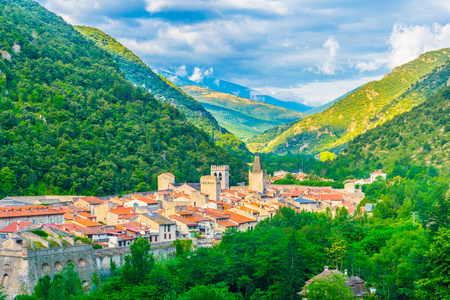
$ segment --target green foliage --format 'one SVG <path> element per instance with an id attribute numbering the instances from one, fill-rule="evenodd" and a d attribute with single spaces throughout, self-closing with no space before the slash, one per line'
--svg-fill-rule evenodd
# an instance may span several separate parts
<path id="1" fill-rule="evenodd" d="M 34 293 L 28 297 L 16 297 L 16 299 L 41 299 L 48 300 L 57 299 L 66 300 L 73 299 L 77 297 L 81 297 L 83 295 L 83 291 L 79 277 L 77 272 L 75 272 L 73 264 L 69 264 L 69 266 L 63 269 L 63 271 L 54 275 L 52 279 L 48 274 L 40 278 L 39 279 L 37 284 L 34 288 Z"/>
<path id="2" fill-rule="evenodd" d="M 282 128 L 274 129 L 250 140 L 248 144 L 257 143 L 261 152 L 275 152 L 279 153 L 298 152 L 314 154 L 331 149 L 336 153 L 340 152 L 345 148 L 346 144 L 370 128 L 374 128 L 424 102 L 427 98 L 445 85 L 450 75 L 449 49 L 443 49 L 424 53 L 414 60 L 396 68 L 379 81 L 373 81 L 362 86 L 343 98 L 327 109 L 321 112 L 305 118 Z M 398 136 L 384 141 L 385 147 L 394 149 L 400 141 Z M 419 147 L 425 147 L 425 152 L 433 147 L 425 143 L 421 143 Z M 422 132 L 432 128 L 423 124 Z"/>
<path id="3" fill-rule="evenodd" d="M 48 233 L 40 229 L 34 229 L 36 230 L 31 230 L 31 233 L 35 234 L 41 237 L 46 239 L 48 237 Z"/>
<path id="4" fill-rule="evenodd" d="M 380 126 L 370 130 L 349 142 L 347 152 L 338 156 L 331 167 L 326 172 L 327 176 L 343 178 L 353 176 L 368 175 L 372 170 L 380 169 L 376 166 L 381 166 L 391 179 L 397 176 L 416 179 L 426 176 L 437 177 L 441 174 L 446 176 L 450 167 L 450 160 L 447 154 L 450 147 L 448 133 L 445 129 L 448 124 L 450 93 L 450 88 L 444 88 L 413 109 L 398 116 Z"/>
<path id="5" fill-rule="evenodd" d="M 143 280 L 150 272 L 154 266 L 155 262 L 153 255 L 150 251 L 151 246 L 149 240 L 140 237 L 132 243 L 130 249 L 131 254 L 124 257 L 125 262 L 122 271 L 122 280 L 129 284 L 136 284 Z"/>
<path id="6" fill-rule="evenodd" d="M 151 93 L 160 101 L 174 106 L 184 114 L 188 121 L 216 138 L 220 145 L 236 156 L 243 160 L 249 160 L 249 153 L 244 143 L 221 127 L 211 113 L 204 108 L 200 103 L 162 76 L 155 73 L 136 55 L 113 38 L 96 28 L 84 26 L 75 26 L 75 29 L 92 41 L 98 46 L 106 50 L 118 63 L 127 80 L 139 87 Z"/>
<path id="7" fill-rule="evenodd" d="M 96 243 L 96 244 L 93 245 L 93 249 L 96 250 L 103 249 L 103 245 L 102 247 L 101 245 Z"/>
<path id="8" fill-rule="evenodd" d="M 30 0 L 7 0 L 0 3 L 0 49 L 12 54 L 11 61 L 0 58 L 0 68 L 5 75 L 8 92 L 0 97 L 0 197 L 8 195 L 71 194 L 96 195 L 115 194 L 156 187 L 158 173 L 169 172 L 180 174 L 178 181 L 196 181 L 201 175 L 209 173 L 210 165 L 229 164 L 232 183 L 243 181 L 247 170 L 246 166 L 239 160 L 240 146 L 233 145 L 232 156 L 214 143 L 208 134 L 189 123 L 180 111 L 167 103 L 161 103 L 148 93 L 126 81 L 118 65 L 107 52 L 94 45 L 61 19 Z M 21 51 L 15 54 L 12 48 L 15 42 L 21 45 Z"/>
<path id="9" fill-rule="evenodd" d="M 186 240 L 176 240 L 173 242 L 176 247 L 176 255 L 177 257 L 180 256 L 187 254 L 189 252 L 190 252 L 192 245 L 192 240 L 188 239 Z"/>
<path id="10" fill-rule="evenodd" d="M 331 161 L 335 159 L 336 158 L 336 154 L 333 153 L 328 151 L 322 151 L 324 152 L 320 152 L 320 160 L 323 162 L 330 160 Z"/>
<path id="11" fill-rule="evenodd" d="M 305 289 L 308 290 L 302 294 L 306 298 L 312 300 L 333 300 L 337 299 L 344 300 L 349 300 L 353 299 L 353 294 L 349 287 L 348 288 L 345 284 L 346 279 L 342 275 L 336 274 L 329 274 L 313 280 Z"/>
<path id="12" fill-rule="evenodd" d="M 207 285 L 209 286 L 201 285 L 197 285 L 182 295 L 179 299 L 182 300 L 228 300 L 239 299 L 237 296 L 230 292 L 224 287 L 220 288 L 213 285 Z"/>
<path id="13" fill-rule="evenodd" d="M 302 181 L 298 180 L 283 178 L 284 179 L 275 180 L 273 184 L 290 185 L 313 186 L 325 186 L 340 189 L 344 188 L 344 184 L 342 182 L 328 181 L 305 180 Z"/>

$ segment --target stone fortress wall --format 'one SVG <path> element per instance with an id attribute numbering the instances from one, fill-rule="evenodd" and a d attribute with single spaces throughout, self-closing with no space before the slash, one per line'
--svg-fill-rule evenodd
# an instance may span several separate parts
<path id="1" fill-rule="evenodd" d="M 111 259 L 115 262 L 116 266 L 121 266 L 124 262 L 124 256 L 130 253 L 130 246 L 94 250 L 91 245 L 76 245 L 76 246 L 52 248 L 37 250 L 30 250 L 26 247 L 10 249 L 0 248 L 0 256 L 1 278 L 4 289 L 8 295 L 7 299 L 14 299 L 15 296 L 21 294 L 30 294 L 37 283 L 39 278 L 48 274 L 51 276 L 62 271 L 69 263 L 73 263 L 84 288 L 89 289 L 92 283 L 92 273 L 97 272 L 101 278 L 111 273 Z M 171 243 L 164 243 L 152 244 L 151 251 L 156 259 L 161 259 L 174 257 L 176 250 L 175 246 Z"/>

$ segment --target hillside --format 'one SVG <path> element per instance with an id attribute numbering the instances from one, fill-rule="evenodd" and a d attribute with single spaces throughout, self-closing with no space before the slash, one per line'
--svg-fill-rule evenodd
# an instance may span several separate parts
<path id="1" fill-rule="evenodd" d="M 432 71 L 439 73 L 443 71 L 448 63 L 449 49 L 443 49 L 422 54 L 416 59 L 404 65 L 394 68 L 392 72 L 384 76 L 381 80 L 368 83 L 342 99 L 329 108 L 322 112 L 305 118 L 297 122 L 274 138 L 269 134 L 264 134 L 249 141 L 248 145 L 254 151 L 285 153 L 290 152 L 306 152 L 314 154 L 327 149 L 334 149 L 338 151 L 344 148 L 346 143 L 367 130 L 383 123 L 397 115 L 409 110 L 416 105 L 424 101 L 429 93 L 435 91 L 438 87 L 432 78 L 427 77 Z"/>
<path id="2" fill-rule="evenodd" d="M 392 176 L 399 176 L 406 177 L 413 167 L 419 171 L 423 167 L 434 166 L 441 175 L 447 176 L 450 169 L 450 122 L 449 118 L 450 110 L 450 87 L 445 87 L 418 106 L 409 111 L 395 117 L 391 120 L 357 137 L 349 143 L 347 152 L 338 156 L 329 171 L 328 175 L 332 176 L 338 173 L 348 177 L 370 173 L 370 170 L 382 168 L 386 172 Z M 413 179 L 414 174 L 409 173 Z"/>
<path id="3" fill-rule="evenodd" d="M 168 78 L 178 86 L 182 87 L 185 86 L 198 86 L 211 89 L 215 91 L 234 95 L 252 100 L 269 104 L 279 107 L 281 107 L 303 113 L 313 108 L 302 103 L 286 101 L 282 101 L 267 95 L 262 95 L 258 92 L 250 88 L 215 77 L 205 77 L 199 82 L 191 81 L 186 75 L 185 77 L 179 76 L 167 70 L 159 69 L 156 72 Z"/>
<path id="4" fill-rule="evenodd" d="M 323 111 L 327 109 L 333 105 L 337 102 L 342 99 L 356 90 L 355 88 L 354 90 L 350 91 L 339 97 L 329 102 L 317 107 L 315 107 L 304 113 L 307 115 L 311 115 L 322 112 Z"/>
<path id="5" fill-rule="evenodd" d="M 0 68 L 0 195 L 70 194 L 100 195 L 151 189 L 156 186 L 156 178 L 160 172 L 173 172 L 179 181 L 192 181 L 207 173 L 211 164 L 230 164 L 232 182 L 242 181 L 246 168 L 242 162 L 214 144 L 208 134 L 189 123 L 180 111 L 168 104 L 159 103 L 152 95 L 134 86 L 126 80 L 118 65 L 107 52 L 96 46 L 59 17 L 30 0 L 2 0 L 0 4 L 0 47 L 1 51 Z"/>
<path id="6" fill-rule="evenodd" d="M 171 82 L 164 77 L 157 74 L 138 57 L 134 53 L 118 42 L 112 37 L 96 28 L 84 26 L 75 26 L 75 29 L 92 41 L 98 46 L 106 50 L 116 60 L 125 76 L 125 78 L 135 85 L 142 88 L 152 94 L 161 102 L 168 103 L 177 108 L 184 113 L 186 117 L 190 122 L 211 135 L 213 134 L 222 146 L 243 159 L 246 159 L 249 153 L 244 144 L 229 133 L 226 129 L 222 128 L 211 114 L 197 101 L 185 93 Z"/>
<path id="7" fill-rule="evenodd" d="M 294 111 L 257 101 L 251 100 L 233 95 L 217 92 L 209 89 L 196 86 L 183 86 L 182 88 L 186 93 L 199 101 L 217 120 L 221 126 L 225 128 L 236 136 L 241 139 L 246 139 L 263 132 L 275 126 L 286 124 L 304 117 L 304 114 Z"/>

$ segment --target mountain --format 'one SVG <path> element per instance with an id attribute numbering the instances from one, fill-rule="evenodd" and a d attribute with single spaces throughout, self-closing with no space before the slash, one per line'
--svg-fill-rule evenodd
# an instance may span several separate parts
<path id="1" fill-rule="evenodd" d="M 246 159 L 249 153 L 245 146 L 245 144 L 233 136 L 225 129 L 221 127 L 211 113 L 206 110 L 199 102 L 185 93 L 171 82 L 164 77 L 157 74 L 138 57 L 134 53 L 118 42 L 112 37 L 96 28 L 84 26 L 75 26 L 75 29 L 92 41 L 98 46 L 106 50 L 120 66 L 120 70 L 124 73 L 126 79 L 135 85 L 144 89 L 155 96 L 155 98 L 162 102 L 168 103 L 182 111 L 189 121 L 201 129 L 214 136 L 223 147 L 243 159 Z"/>
<path id="2" fill-rule="evenodd" d="M 446 71 L 446 76 L 439 76 L 446 81 L 445 87 L 422 103 L 409 111 L 399 115 L 379 126 L 368 131 L 349 142 L 347 151 L 336 158 L 328 175 L 342 175 L 348 177 L 356 176 L 360 179 L 365 173 L 366 177 L 374 169 L 382 169 L 392 177 L 399 176 L 412 178 L 428 167 L 430 172 L 437 176 L 438 172 L 447 177 L 450 167 L 450 117 L 450 72 Z"/>
<path id="3" fill-rule="evenodd" d="M 304 117 L 304 114 L 258 101 L 251 100 L 228 94 L 214 91 L 209 89 L 196 86 L 183 86 L 182 88 L 186 93 L 199 101 L 214 116 L 221 126 L 225 128 L 238 138 L 245 139 L 261 133 L 275 126 L 286 124 Z"/>
<path id="4" fill-rule="evenodd" d="M 243 180 L 247 169 L 241 161 L 214 143 L 207 133 L 190 124 L 180 111 L 168 104 L 159 102 L 149 93 L 130 84 L 110 54 L 85 38 L 69 24 L 31 0 L 1 0 L 0 5 L 0 126 L 0 195 L 71 194 L 97 195 L 116 194 L 127 191 L 141 191 L 156 187 L 158 173 L 172 171 L 180 182 L 198 180 L 199 176 L 209 173 L 210 164 L 229 164 L 233 183 Z"/>
<path id="5" fill-rule="evenodd" d="M 312 115 L 323 111 L 327 109 L 333 105 L 340 100 L 344 98 L 348 95 L 355 91 L 357 89 L 353 89 L 355 90 L 350 91 L 343 95 L 327 103 L 317 107 L 315 107 L 304 113 L 307 115 Z"/>
<path id="6" fill-rule="evenodd" d="M 277 136 L 273 136 L 273 130 L 251 139 L 247 144 L 250 150 L 254 151 L 284 153 L 291 152 L 295 153 L 302 152 L 314 154 L 327 149 L 337 152 L 342 151 L 350 140 L 366 131 L 383 123 L 402 113 L 410 110 L 415 106 L 424 101 L 429 94 L 437 90 L 442 84 L 435 83 L 428 75 L 443 72 L 448 64 L 449 49 L 442 49 L 437 51 L 433 51 L 420 55 L 417 59 L 398 67 L 378 81 L 373 81 L 361 87 L 337 102 L 324 111 L 307 117 L 278 132 Z"/>
<path id="7" fill-rule="evenodd" d="M 157 69 L 156 71 L 160 74 L 168 78 L 178 86 L 182 87 L 185 86 L 198 86 L 208 88 L 215 91 L 238 96 L 240 97 L 262 102 L 276 106 L 281 107 L 303 113 L 313 108 L 302 103 L 294 102 L 282 101 L 267 95 L 260 95 L 260 93 L 250 88 L 227 81 L 211 76 L 201 78 L 203 79 L 199 82 L 190 81 L 188 77 L 176 75 L 176 74 L 167 70 Z"/>

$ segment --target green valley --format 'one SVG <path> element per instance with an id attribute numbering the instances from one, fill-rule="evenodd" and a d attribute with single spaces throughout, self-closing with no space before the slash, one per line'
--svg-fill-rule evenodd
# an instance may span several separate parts
<path id="1" fill-rule="evenodd" d="M 450 50 L 448 48 L 421 54 L 417 59 L 396 68 L 382 79 L 368 83 L 345 97 L 324 111 L 305 118 L 293 124 L 274 137 L 272 129 L 264 134 L 251 139 L 247 145 L 254 151 L 285 153 L 290 152 L 296 153 L 303 152 L 314 154 L 327 149 L 332 149 L 336 152 L 342 151 L 350 140 L 370 129 L 387 121 L 395 116 L 407 111 L 425 100 L 428 95 L 444 85 L 443 81 L 434 81 L 434 74 L 446 72 Z"/>
<path id="2" fill-rule="evenodd" d="M 214 91 L 210 89 L 197 86 L 183 86 L 182 89 L 189 95 L 196 99 L 216 118 L 220 125 L 228 130 L 240 139 L 247 139 L 257 134 L 259 134 L 275 126 L 286 124 L 304 117 L 304 114 L 284 108 L 275 106 L 261 102 L 248 99 L 229 94 Z"/>

